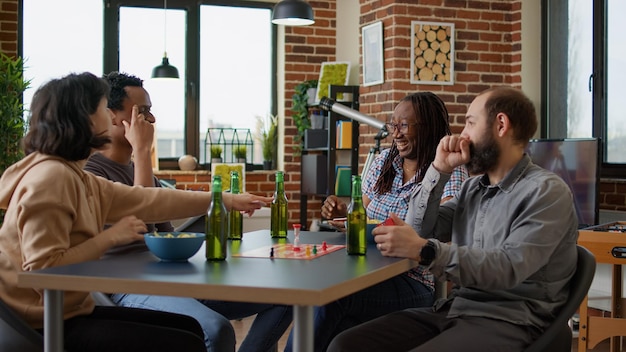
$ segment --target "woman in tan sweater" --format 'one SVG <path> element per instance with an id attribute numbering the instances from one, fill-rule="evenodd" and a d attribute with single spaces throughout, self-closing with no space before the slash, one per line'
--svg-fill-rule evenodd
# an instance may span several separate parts
<path id="1" fill-rule="evenodd" d="M 6 170 L 0 180 L 0 209 L 6 209 L 4 222 L 0 230 L 0 297 L 37 330 L 43 327 L 43 291 L 16 287 L 18 272 L 69 264 L 98 259 L 110 248 L 140 240 L 145 229 L 144 224 L 204 214 L 210 203 L 211 195 L 207 192 L 187 192 L 161 188 L 132 187 L 99 178 L 83 171 L 83 166 L 92 152 L 105 148 L 110 141 L 108 134 L 112 116 L 107 108 L 108 86 L 105 81 L 89 73 L 73 74 L 48 82 L 37 91 L 33 98 L 28 132 L 24 139 L 26 157 Z M 64 296 L 65 346 L 67 351 L 139 351 L 204 351 L 203 332 L 195 320 L 186 316 L 162 312 L 120 307 L 96 307 L 88 292 L 66 292 Z M 224 195 L 227 208 L 252 211 L 271 201 L 271 198 L 244 194 L 240 196 Z M 103 231 L 105 223 L 114 225 Z"/>

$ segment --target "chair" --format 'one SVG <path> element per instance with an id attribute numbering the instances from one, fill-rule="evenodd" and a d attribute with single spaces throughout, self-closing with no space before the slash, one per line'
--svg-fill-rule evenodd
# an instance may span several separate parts
<path id="1" fill-rule="evenodd" d="M 35 330 L 18 315 L 4 302 L 0 299 L 0 351 L 41 352 L 44 347 L 44 342 L 42 334 Z M 116 305 L 106 295 L 99 292 L 91 292 L 97 305 L 108 306 L 112 306 Z"/>
<path id="2" fill-rule="evenodd" d="M 43 336 L 34 329 L 18 315 L 4 302 L 0 299 L 0 351 L 39 352 L 43 350 L 44 344 Z"/>
<path id="3" fill-rule="evenodd" d="M 544 351 L 556 352 L 561 351 L 566 352 L 570 352 L 572 347 L 572 331 L 568 324 L 569 320 L 574 314 L 587 294 L 595 274 L 596 263 L 595 258 L 591 252 L 585 248 L 577 245 L 578 258 L 576 271 L 570 282 L 570 294 L 566 302 L 552 323 L 537 340 L 532 343 L 524 352 L 539 352 Z"/>

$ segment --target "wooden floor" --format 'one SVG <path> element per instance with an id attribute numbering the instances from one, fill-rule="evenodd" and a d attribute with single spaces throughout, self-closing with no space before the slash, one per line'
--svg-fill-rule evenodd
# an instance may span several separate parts
<path id="1" fill-rule="evenodd" d="M 237 344 L 237 349 L 238 349 L 254 319 L 255 315 L 247 318 L 240 320 L 231 321 L 235 331 Z M 291 325 L 287 330 L 283 336 L 279 341 L 277 351 L 283 351 L 289 334 L 291 330 Z"/>

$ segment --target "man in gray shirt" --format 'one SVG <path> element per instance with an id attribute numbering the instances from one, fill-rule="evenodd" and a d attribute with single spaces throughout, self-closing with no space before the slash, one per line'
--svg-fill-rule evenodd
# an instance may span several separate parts
<path id="1" fill-rule="evenodd" d="M 383 350 L 440 351 L 521 351 L 537 338 L 550 323 L 567 299 L 569 291 L 568 283 L 576 268 L 577 220 L 570 189 L 558 176 L 533 164 L 524 149 L 538 127 L 533 103 L 518 89 L 501 87 L 488 90 L 478 95 L 467 110 L 465 127 L 460 136 L 446 136 L 440 141 L 435 158 L 424 179 L 422 191 L 414 197 L 412 209 L 416 218 L 423 218 L 422 233 L 416 234 L 412 227 L 397 217 L 392 217 L 397 226 L 380 227 L 374 230 L 378 249 L 386 256 L 415 257 L 441 280 L 450 280 L 455 286 L 448 298 L 437 301 L 432 308 L 418 308 L 395 312 L 346 331 L 333 340 L 328 351 L 376 351 Z M 431 199 L 439 197 L 452 169 L 466 163 L 471 174 L 484 174 L 467 180 L 457 196 L 440 206 Z"/>

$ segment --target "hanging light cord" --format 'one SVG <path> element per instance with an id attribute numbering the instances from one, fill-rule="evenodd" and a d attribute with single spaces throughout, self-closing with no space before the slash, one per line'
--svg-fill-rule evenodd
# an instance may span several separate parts
<path id="1" fill-rule="evenodd" d="M 164 56 L 167 57 L 167 0 L 164 0 Z"/>

